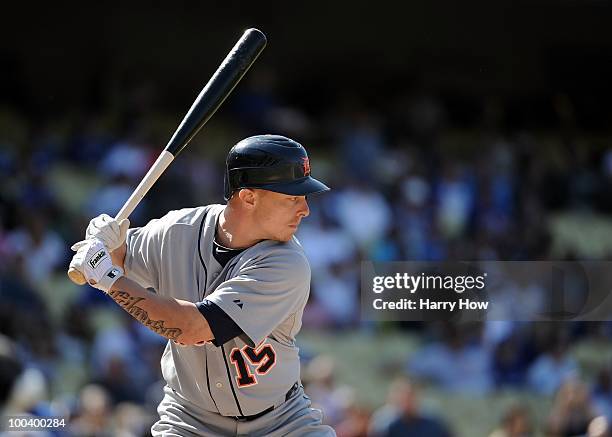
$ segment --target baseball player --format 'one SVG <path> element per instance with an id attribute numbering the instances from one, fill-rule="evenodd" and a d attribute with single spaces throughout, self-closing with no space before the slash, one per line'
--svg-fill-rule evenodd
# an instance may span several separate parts
<path id="1" fill-rule="evenodd" d="M 161 360 L 165 395 L 158 408 L 159 419 L 152 427 L 153 436 L 217 436 L 221 435 L 312 436 L 334 436 L 334 429 L 322 424 L 322 412 L 312 408 L 300 382 L 300 364 L 295 338 L 301 327 L 303 311 L 309 295 L 310 267 L 303 250 L 294 235 L 302 219 L 310 214 L 305 195 L 329 191 L 328 187 L 310 176 L 310 164 L 306 150 L 297 142 L 277 134 L 248 137 L 235 145 L 227 156 L 224 183 L 226 205 L 213 205 L 172 211 L 140 228 L 130 229 L 127 219 L 119 223 L 107 215 L 95 217 L 87 228 L 85 240 L 74 245 L 75 255 L 70 265 L 83 273 L 89 283 L 106 293 L 138 321 L 169 340 Z"/>

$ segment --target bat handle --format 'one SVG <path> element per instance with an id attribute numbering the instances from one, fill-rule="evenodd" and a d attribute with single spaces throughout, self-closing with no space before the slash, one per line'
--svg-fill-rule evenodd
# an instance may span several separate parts
<path id="1" fill-rule="evenodd" d="M 87 282 L 83 274 L 79 271 L 73 267 L 70 267 L 67 273 L 71 281 L 77 285 L 83 285 Z"/>
<path id="2" fill-rule="evenodd" d="M 173 160 L 175 156 L 165 149 L 158 157 L 147 173 L 143 178 L 137 187 L 122 207 L 114 219 L 119 221 L 128 217 L 138 205 L 150 189 L 164 172 Z M 86 280 L 83 274 L 75 268 L 70 267 L 67 273 L 71 281 L 78 285 L 84 285 Z"/>

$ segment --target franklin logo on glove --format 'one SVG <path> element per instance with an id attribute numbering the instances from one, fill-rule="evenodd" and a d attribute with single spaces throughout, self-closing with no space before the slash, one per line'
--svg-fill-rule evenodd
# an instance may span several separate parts
<path id="1" fill-rule="evenodd" d="M 109 251 L 99 239 L 95 238 L 91 238 L 75 243 L 72 247 L 76 252 L 69 266 L 81 272 L 85 278 L 87 283 L 94 287 L 107 293 L 116 280 L 118 280 L 124 273 L 122 269 L 118 266 L 113 265 L 112 259 L 109 255 Z"/>
<path id="2" fill-rule="evenodd" d="M 90 260 L 89 263 L 91 267 L 91 268 L 95 269 L 100 261 L 106 257 L 106 253 L 105 250 L 101 250 L 95 254 Z"/>

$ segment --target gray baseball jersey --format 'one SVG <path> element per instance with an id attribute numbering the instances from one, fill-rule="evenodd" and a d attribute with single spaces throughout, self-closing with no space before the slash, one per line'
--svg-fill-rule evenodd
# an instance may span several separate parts
<path id="1" fill-rule="evenodd" d="M 199 409 L 224 416 L 251 416 L 285 402 L 288 391 L 299 379 L 300 373 L 298 349 L 295 343 L 295 336 L 301 328 L 302 314 L 309 294 L 310 276 L 309 264 L 299 243 L 295 238 L 286 243 L 265 240 L 243 251 L 222 268 L 212 253 L 218 217 L 225 205 L 209 206 L 171 211 L 161 219 L 153 220 L 143 227 L 129 230 L 127 240 L 126 271 L 128 277 L 162 295 L 193 302 L 200 302 L 206 299 L 218 305 L 238 326 L 244 334 L 218 346 L 208 343 L 202 346 L 183 347 L 169 341 L 164 352 L 161 363 L 163 377 L 176 398 L 185 400 Z"/>

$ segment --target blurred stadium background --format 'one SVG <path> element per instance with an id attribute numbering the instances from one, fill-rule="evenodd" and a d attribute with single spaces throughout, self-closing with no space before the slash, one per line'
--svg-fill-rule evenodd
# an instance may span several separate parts
<path id="1" fill-rule="evenodd" d="M 300 337 L 305 387 L 340 436 L 391 435 L 459 436 L 610 435 L 606 423 L 612 420 L 612 323 L 604 322 L 446 324 L 442 323 L 360 323 L 359 318 L 359 260 L 608 260 L 612 254 L 612 129 L 612 32 L 609 25 L 612 3 L 601 0 L 516 1 L 500 0 L 493 2 L 326 2 L 245 4 L 241 2 L 131 2 L 127 4 L 11 3 L 0 28 L 0 409 L 4 415 L 21 412 L 69 417 L 75 435 L 147 436 L 161 392 L 159 361 L 164 342 L 138 325 L 95 289 L 74 287 L 65 276 L 70 244 L 80 239 L 91 216 L 116 212 L 168 139 L 189 105 L 243 29 L 254 25 L 267 33 L 270 45 L 231 98 L 157 184 L 130 220 L 135 227 L 172 209 L 222 201 L 222 161 L 229 147 L 244 136 L 267 132 L 282 133 L 300 140 L 312 152 L 314 173 L 335 189 L 331 194 L 311 200 L 312 213 L 298 232 L 313 267 L 312 293 Z M 541 291 L 514 285 L 529 299 Z"/>

